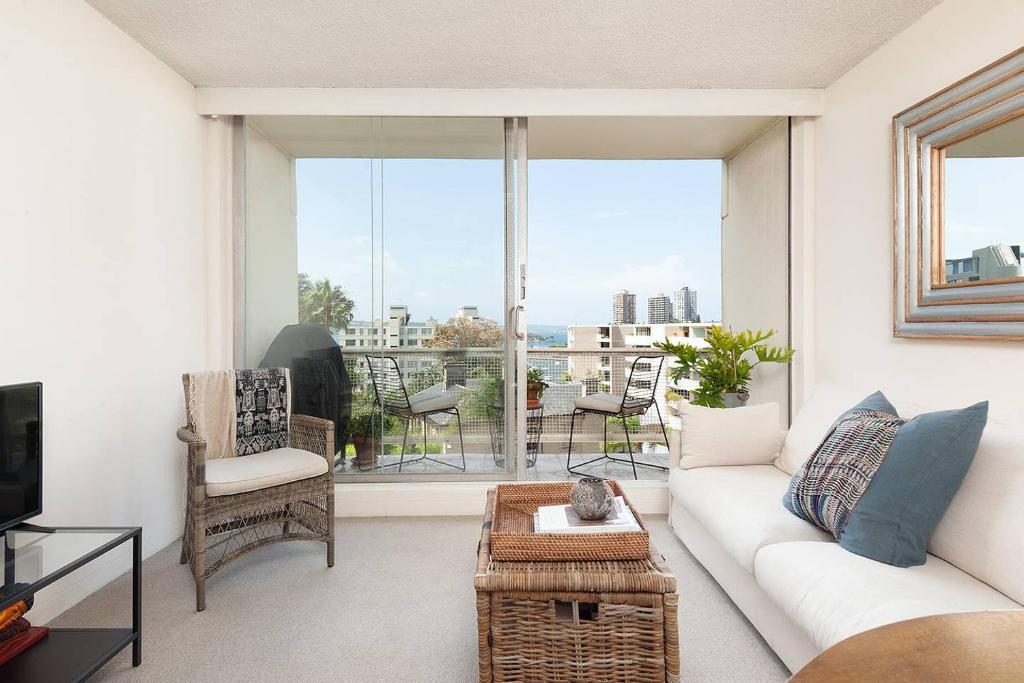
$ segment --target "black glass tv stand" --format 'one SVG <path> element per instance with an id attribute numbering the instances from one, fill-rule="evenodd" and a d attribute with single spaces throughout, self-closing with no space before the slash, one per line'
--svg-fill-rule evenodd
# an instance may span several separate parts
<path id="1" fill-rule="evenodd" d="M 131 628 L 51 629 L 45 638 L 0 667 L 0 679 L 5 683 L 51 682 L 56 683 L 84 681 L 125 648 L 132 645 L 132 667 L 141 665 L 141 527 L 40 527 L 25 523 L 0 532 L 4 553 L 3 584 L 0 588 L 0 610 L 16 603 L 130 541 L 132 546 L 132 605 Z M 32 622 L 32 610 L 25 617 Z"/>
<path id="2" fill-rule="evenodd" d="M 56 527 L 42 526 L 30 523 L 24 522 L 12 526 L 6 531 L 27 532 L 46 534 L 56 533 Z"/>

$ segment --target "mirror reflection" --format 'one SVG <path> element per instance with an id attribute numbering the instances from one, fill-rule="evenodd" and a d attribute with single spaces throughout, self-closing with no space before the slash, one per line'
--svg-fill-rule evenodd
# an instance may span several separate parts
<path id="1" fill-rule="evenodd" d="M 1021 248 L 1024 243 L 1024 116 L 994 127 L 944 148 L 942 241 L 946 284 L 1003 280 L 1024 277 Z"/>

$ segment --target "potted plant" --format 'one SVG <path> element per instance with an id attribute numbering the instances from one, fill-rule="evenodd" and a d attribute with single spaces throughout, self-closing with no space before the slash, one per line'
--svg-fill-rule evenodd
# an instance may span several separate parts
<path id="1" fill-rule="evenodd" d="M 719 326 L 709 327 L 704 338 L 709 347 L 703 349 L 687 344 L 674 344 L 667 339 L 663 342 L 655 342 L 654 347 L 675 355 L 676 365 L 669 372 L 670 378 L 677 383 L 695 371 L 699 377 L 699 387 L 691 392 L 691 404 L 721 408 L 742 406 L 749 397 L 749 385 L 753 368 L 762 363 L 790 363 L 795 353 L 793 348 L 767 345 L 767 341 L 775 334 L 774 330 L 745 330 L 736 334 Z M 743 356 L 751 351 L 757 359 L 752 362 Z"/>
<path id="2" fill-rule="evenodd" d="M 670 389 L 665 392 L 665 398 L 667 410 L 670 415 L 675 416 L 679 416 L 678 407 L 679 402 L 682 401 L 683 397 L 680 393 L 672 389 Z"/>
<path id="3" fill-rule="evenodd" d="M 527 402 L 536 402 L 542 397 L 544 390 L 550 385 L 545 381 L 543 369 L 539 368 L 529 368 L 527 372 Z"/>
<path id="4" fill-rule="evenodd" d="M 381 416 L 373 411 L 371 406 L 359 404 L 354 406 L 349 423 L 351 439 L 356 451 L 356 459 L 355 464 L 361 469 L 372 467 L 380 450 L 381 426 Z"/>

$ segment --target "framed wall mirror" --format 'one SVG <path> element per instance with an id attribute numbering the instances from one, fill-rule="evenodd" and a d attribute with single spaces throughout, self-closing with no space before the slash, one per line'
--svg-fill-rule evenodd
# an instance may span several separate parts
<path id="1" fill-rule="evenodd" d="M 1024 48 L 1008 56 L 896 115 L 893 120 L 894 180 L 894 335 L 902 337 L 956 337 L 968 339 L 1024 339 L 1024 96 Z"/>

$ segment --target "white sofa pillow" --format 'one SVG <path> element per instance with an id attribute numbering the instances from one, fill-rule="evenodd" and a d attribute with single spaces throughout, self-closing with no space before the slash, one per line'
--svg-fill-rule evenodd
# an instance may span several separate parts
<path id="1" fill-rule="evenodd" d="M 684 469 L 715 466 L 772 464 L 779 455 L 784 435 L 779 426 L 779 407 L 776 402 L 731 409 L 709 408 L 681 402 L 679 410 L 682 425 L 680 447 L 680 467 Z"/>
<path id="2" fill-rule="evenodd" d="M 818 384 L 794 418 L 787 434 L 778 459 L 775 464 L 778 468 L 791 475 L 795 474 L 823 440 L 832 424 L 846 411 L 872 393 L 871 391 L 856 391 L 833 384 L 823 382 Z"/>

